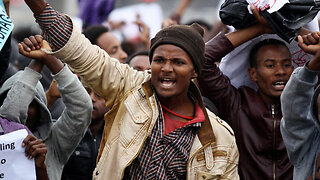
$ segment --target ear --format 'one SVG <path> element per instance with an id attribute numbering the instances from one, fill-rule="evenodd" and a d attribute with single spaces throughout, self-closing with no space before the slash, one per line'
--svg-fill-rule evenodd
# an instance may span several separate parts
<path id="1" fill-rule="evenodd" d="M 192 79 L 194 79 L 198 77 L 198 75 L 195 70 L 193 70 L 193 74 Z"/>
<path id="2" fill-rule="evenodd" d="M 248 68 L 248 73 L 251 80 L 255 82 L 257 81 L 257 69 L 253 67 L 252 68 Z"/>

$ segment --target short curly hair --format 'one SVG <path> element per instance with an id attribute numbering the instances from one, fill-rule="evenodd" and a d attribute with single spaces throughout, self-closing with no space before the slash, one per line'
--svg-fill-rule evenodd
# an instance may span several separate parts
<path id="1" fill-rule="evenodd" d="M 267 45 L 277 45 L 286 47 L 289 50 L 287 46 L 283 41 L 276 39 L 266 39 L 259 42 L 252 47 L 249 54 L 249 59 L 250 67 L 257 67 L 257 58 L 259 50 L 263 47 Z"/>

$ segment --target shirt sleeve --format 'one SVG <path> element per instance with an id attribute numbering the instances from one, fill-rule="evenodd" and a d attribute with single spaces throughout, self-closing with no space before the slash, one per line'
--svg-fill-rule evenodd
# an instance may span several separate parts
<path id="1" fill-rule="evenodd" d="M 320 127 L 317 119 L 317 115 L 313 110 L 318 108 L 312 106 L 316 105 L 316 99 L 312 100 L 313 96 L 316 98 L 319 91 L 315 91 L 314 89 L 316 86 L 318 80 L 317 76 L 319 72 L 309 70 L 306 65 L 303 67 L 299 67 L 295 69 L 285 87 L 281 95 L 281 107 L 283 116 L 281 122 L 280 131 L 281 129 L 281 134 L 287 149 L 289 157 L 293 165 L 298 165 L 306 158 L 305 154 L 312 154 L 312 147 L 320 147 L 317 145 L 319 138 Z"/>
<path id="2" fill-rule="evenodd" d="M 61 48 L 66 44 L 70 37 L 71 36 L 73 27 L 72 22 L 70 18 L 63 14 L 61 14 L 53 9 L 48 3 L 46 7 L 44 10 L 40 15 L 36 16 L 35 15 L 36 20 L 43 32 L 43 37 L 51 44 L 53 49 L 56 50 Z"/>
<path id="3" fill-rule="evenodd" d="M 219 116 L 229 124 L 233 127 L 233 122 L 231 122 L 235 119 L 231 117 L 235 109 L 241 108 L 241 98 L 239 92 L 231 83 L 229 78 L 222 73 L 220 69 L 215 63 L 220 61 L 222 57 L 231 52 L 234 48 L 232 44 L 229 40 L 224 34 L 221 33 L 206 43 L 205 48 L 205 56 L 206 60 L 203 67 L 202 71 L 198 79 L 199 86 L 201 91 L 202 95 L 212 101 L 217 108 L 219 113 Z"/>

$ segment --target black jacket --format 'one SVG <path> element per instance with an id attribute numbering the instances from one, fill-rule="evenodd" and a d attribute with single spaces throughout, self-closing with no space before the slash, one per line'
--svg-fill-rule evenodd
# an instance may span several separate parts
<path id="1" fill-rule="evenodd" d="M 99 149 L 103 131 L 103 125 L 102 127 L 96 135 L 96 138 L 92 137 L 92 135 L 89 129 L 89 127 L 85 135 L 73 153 L 64 167 L 61 180 L 88 180 L 92 179 L 92 175 L 94 170 L 96 166 L 97 157 Z"/>

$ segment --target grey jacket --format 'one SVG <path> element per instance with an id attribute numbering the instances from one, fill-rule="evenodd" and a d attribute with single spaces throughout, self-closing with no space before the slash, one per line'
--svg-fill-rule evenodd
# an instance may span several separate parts
<path id="1" fill-rule="evenodd" d="M 314 180 L 314 172 L 317 158 L 320 151 L 320 126 L 318 118 L 317 105 L 317 97 L 319 93 L 319 87 L 314 91 L 318 78 L 317 76 L 319 72 L 310 71 L 307 67 L 300 67 L 294 71 L 281 96 L 281 102 L 283 117 L 281 124 L 281 133 L 287 149 L 289 157 L 294 167 L 294 180 L 300 180 L 305 179 L 311 176 Z"/>
<path id="2" fill-rule="evenodd" d="M 91 99 L 79 80 L 69 69 L 66 65 L 60 72 L 52 77 L 57 81 L 60 94 L 66 107 L 56 123 L 52 123 L 51 115 L 46 105 L 47 104 L 45 93 L 42 86 L 39 82 L 42 75 L 28 68 L 23 71 L 20 71 L 6 81 L 0 89 L 0 96 L 1 96 L 8 91 L 7 97 L 0 109 L 0 116 L 19 123 L 25 124 L 27 117 L 28 107 L 34 98 L 40 108 L 40 120 L 37 124 L 36 130 L 32 133 L 37 137 L 43 139 L 47 149 L 46 162 L 49 178 L 52 180 L 60 180 L 64 165 L 84 135 L 91 121 L 92 105 Z"/>

